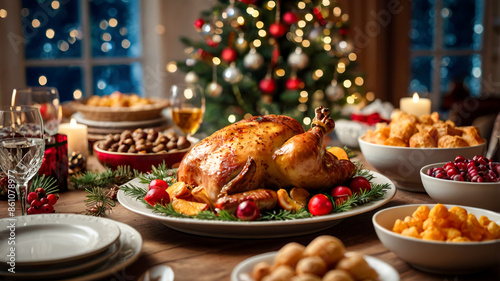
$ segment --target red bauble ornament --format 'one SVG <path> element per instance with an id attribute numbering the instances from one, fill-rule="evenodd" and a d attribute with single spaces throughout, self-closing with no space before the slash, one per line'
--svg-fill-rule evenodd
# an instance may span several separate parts
<path id="1" fill-rule="evenodd" d="M 296 77 L 295 77 L 288 79 L 286 82 L 286 88 L 290 90 L 296 90 L 304 88 L 304 82 L 300 79 Z"/>
<path id="2" fill-rule="evenodd" d="M 204 50 L 200 48 L 200 49 L 197 50 L 197 52 L 200 57 L 200 58 L 205 59 L 208 55 L 209 53 Z"/>
<path id="3" fill-rule="evenodd" d="M 287 25 L 281 22 L 277 22 L 270 25 L 269 32 L 271 35 L 272 36 L 276 38 L 282 37 L 287 31 L 288 30 Z"/>
<path id="4" fill-rule="evenodd" d="M 203 19 L 199 18 L 195 20 L 194 25 L 195 29 L 199 31 L 205 23 L 205 21 Z"/>
<path id="5" fill-rule="evenodd" d="M 296 14 L 292 12 L 286 12 L 282 17 L 284 22 L 289 25 L 296 23 L 298 20 L 298 18 Z"/>
<path id="6" fill-rule="evenodd" d="M 213 41 L 212 39 L 207 39 L 206 43 L 211 47 L 216 48 L 218 45 L 218 43 Z"/>
<path id="7" fill-rule="evenodd" d="M 257 0 L 237 0 L 245 4 L 256 4 L 257 2 Z"/>
<path id="8" fill-rule="evenodd" d="M 224 61 L 228 63 L 235 61 L 237 57 L 237 53 L 234 49 L 230 47 L 225 47 L 227 48 L 224 48 L 221 54 L 221 56 Z"/>
<path id="9" fill-rule="evenodd" d="M 276 82 L 272 77 L 268 77 L 270 78 L 265 78 L 259 82 L 259 88 L 263 93 L 268 94 L 272 94 L 275 92 L 277 87 Z"/>

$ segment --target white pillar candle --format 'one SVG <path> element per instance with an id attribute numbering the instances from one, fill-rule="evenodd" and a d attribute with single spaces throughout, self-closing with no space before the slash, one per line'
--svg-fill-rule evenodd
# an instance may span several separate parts
<path id="1" fill-rule="evenodd" d="M 431 112 L 431 100 L 426 98 L 420 98 L 418 94 L 414 92 L 413 97 L 409 97 L 403 98 L 400 101 L 400 110 L 408 114 L 416 115 L 417 117 L 421 117 L 421 116 L 430 114 Z"/>
<path id="2" fill-rule="evenodd" d="M 82 124 L 77 124 L 75 119 L 72 119 L 70 123 L 59 124 L 59 133 L 62 134 L 67 135 L 68 151 L 69 156 L 74 152 L 80 153 L 87 158 L 88 154 L 88 143 L 87 130 L 87 126 Z"/>

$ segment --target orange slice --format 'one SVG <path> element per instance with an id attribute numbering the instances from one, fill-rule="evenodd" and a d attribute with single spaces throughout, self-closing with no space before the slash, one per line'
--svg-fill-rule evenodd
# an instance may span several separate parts
<path id="1" fill-rule="evenodd" d="M 182 199 L 180 199 L 174 198 L 172 202 L 172 206 L 174 210 L 182 214 L 192 216 L 196 215 L 202 211 L 207 210 L 208 210 L 208 205 L 204 203 L 189 201 Z"/>
<path id="2" fill-rule="evenodd" d="M 336 156 L 339 160 L 342 159 L 349 160 L 348 154 L 347 153 L 343 148 L 339 147 L 330 147 L 327 151 L 331 153 Z"/>

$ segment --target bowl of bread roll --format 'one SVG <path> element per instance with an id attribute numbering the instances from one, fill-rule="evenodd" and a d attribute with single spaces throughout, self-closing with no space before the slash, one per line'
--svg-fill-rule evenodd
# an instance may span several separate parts
<path id="1" fill-rule="evenodd" d="M 425 192 L 420 175 L 421 168 L 429 164 L 452 161 L 459 155 L 468 158 L 484 154 L 486 150 L 486 141 L 481 137 L 477 128 L 471 126 L 461 127 L 457 126 L 451 121 L 440 120 L 437 112 L 419 117 L 396 110 L 392 114 L 390 123 L 377 123 L 375 130 L 370 130 L 358 139 L 361 151 L 366 161 L 378 171 L 392 179 L 398 189 L 416 192 Z"/>

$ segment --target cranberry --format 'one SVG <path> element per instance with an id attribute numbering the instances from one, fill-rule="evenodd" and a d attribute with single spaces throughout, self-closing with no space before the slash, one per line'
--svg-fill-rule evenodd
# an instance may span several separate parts
<path id="1" fill-rule="evenodd" d="M 55 205 L 58 199 L 56 195 L 52 194 L 48 194 L 50 195 L 47 195 L 48 203 L 52 205 Z"/>
<path id="2" fill-rule="evenodd" d="M 49 202 L 47 198 L 45 197 L 41 198 L 40 201 L 41 205 L 47 204 Z"/>
<path id="3" fill-rule="evenodd" d="M 39 196 L 42 195 L 40 196 L 45 196 L 46 193 L 44 189 L 42 188 L 38 188 L 35 190 L 36 194 L 37 192 Z"/>
<path id="4" fill-rule="evenodd" d="M 237 208 L 237 217 L 242 220 L 251 221 L 258 219 L 260 217 L 260 213 L 258 208 L 254 201 L 245 201 L 241 203 L 240 203 Z"/>
<path id="5" fill-rule="evenodd" d="M 466 159 L 462 156 L 457 156 L 454 161 L 456 163 L 462 163 L 466 161 Z"/>
<path id="6" fill-rule="evenodd" d="M 48 204 L 44 204 L 42 207 L 43 214 L 44 213 L 50 213 L 54 212 L 54 209 L 52 205 Z"/>
<path id="7" fill-rule="evenodd" d="M 33 200 L 30 204 L 31 207 L 36 207 L 34 208 L 39 207 L 42 205 L 40 201 L 38 199 L 34 199 L 36 200 Z"/>
<path id="8" fill-rule="evenodd" d="M 38 198 L 38 194 L 35 192 L 30 192 L 27 196 L 27 201 L 30 205 L 33 200 L 37 200 Z"/>

